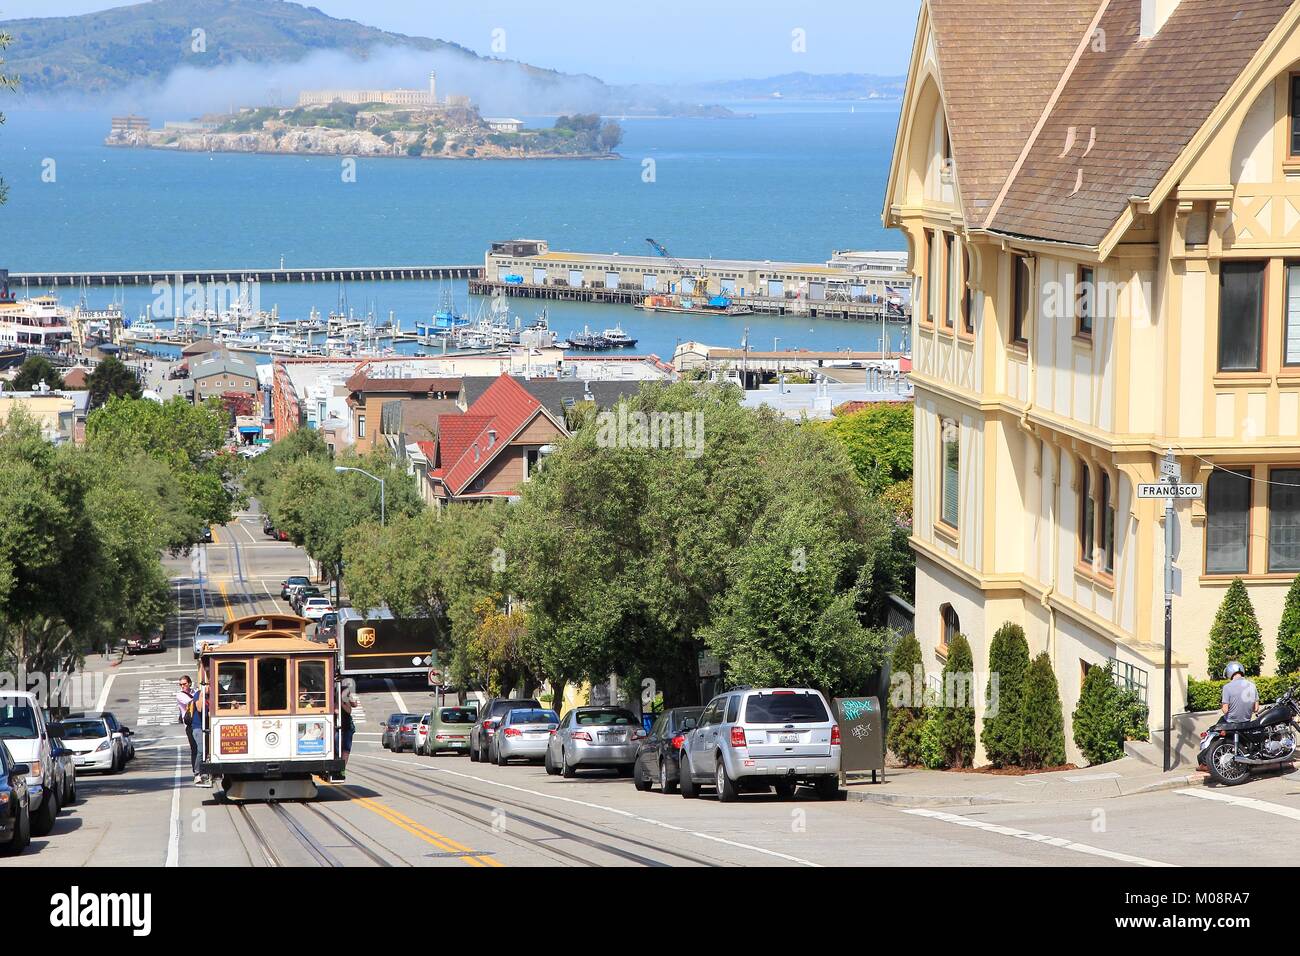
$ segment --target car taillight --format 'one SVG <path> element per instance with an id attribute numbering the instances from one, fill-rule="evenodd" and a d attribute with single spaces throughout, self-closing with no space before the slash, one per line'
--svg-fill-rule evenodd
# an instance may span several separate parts
<path id="1" fill-rule="evenodd" d="M 830 742 L 832 746 L 839 745 L 841 744 L 841 735 L 838 725 L 833 725 L 832 729 Z"/>
<path id="2" fill-rule="evenodd" d="M 730 733 L 730 743 L 732 747 L 742 747 L 746 746 L 746 737 L 744 727 L 732 726 Z"/>
<path id="3" fill-rule="evenodd" d="M 671 739 L 671 743 L 674 750 L 679 750 L 683 747 L 685 739 L 685 735 L 681 734 L 677 734 Z"/>
<path id="4" fill-rule="evenodd" d="M 404 732 L 409 732 L 413 730 L 413 727 L 410 725 L 403 725 L 401 729 L 403 733 Z"/>
<path id="5" fill-rule="evenodd" d="M 592 740 L 590 733 L 579 731 L 571 734 L 571 739 L 576 740 L 581 740 L 589 742 Z"/>
<path id="6" fill-rule="evenodd" d="M 483 724 L 484 729 L 493 729 L 496 723 L 492 720 L 485 720 Z"/>
<path id="7" fill-rule="evenodd" d="M 508 727 L 503 730 L 503 735 L 509 737 L 516 737 L 521 735 L 520 730 L 514 727 Z"/>

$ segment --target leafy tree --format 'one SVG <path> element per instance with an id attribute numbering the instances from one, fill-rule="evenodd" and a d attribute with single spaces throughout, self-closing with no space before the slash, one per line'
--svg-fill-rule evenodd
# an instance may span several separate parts
<path id="1" fill-rule="evenodd" d="M 888 718 L 887 746 L 897 759 L 907 765 L 922 763 L 921 736 L 926 717 L 923 698 L 925 684 L 921 647 L 914 634 L 907 634 L 894 649 L 891 665 L 891 683 Z"/>
<path id="2" fill-rule="evenodd" d="M 603 124 L 600 130 L 599 141 L 602 148 L 608 152 L 617 148 L 623 140 L 624 132 L 620 124 L 615 121 L 608 121 Z"/>
<path id="3" fill-rule="evenodd" d="M 1277 638 L 1277 652 L 1276 670 L 1277 674 L 1289 674 L 1300 671 L 1300 575 L 1296 575 L 1286 596 Z M 1213 674 L 1210 676 L 1221 676 L 1221 674 Z"/>
<path id="4" fill-rule="evenodd" d="M 87 378 L 87 389 L 89 393 L 89 408 L 97 409 L 115 397 L 120 398 L 139 399 L 143 391 L 140 383 L 133 372 L 115 357 L 109 357 L 100 362 Z"/>
<path id="5" fill-rule="evenodd" d="M 263 453 L 249 463 L 243 474 L 243 486 L 250 496 L 260 498 L 269 494 L 271 488 L 289 464 L 304 458 L 310 458 L 322 461 L 329 460 L 332 456 L 320 432 L 312 428 L 298 428 L 286 436 L 277 440 Z"/>
<path id="6" fill-rule="evenodd" d="M 909 403 L 875 403 L 859 411 L 840 415 L 820 426 L 833 435 L 845 448 L 860 478 L 872 494 L 879 493 L 895 483 L 910 480 L 913 469 L 913 437 L 914 411 Z"/>
<path id="7" fill-rule="evenodd" d="M 1023 628 L 1013 622 L 1005 622 L 995 634 L 989 648 L 989 680 L 986 690 L 985 713 L 981 738 L 986 755 L 994 768 L 1018 764 L 1021 752 L 1024 715 L 1023 699 L 1025 678 L 1029 667 L 1029 651 Z"/>
<path id="8" fill-rule="evenodd" d="M 1208 667 L 1211 678 L 1221 677 L 1228 662 L 1239 661 L 1249 676 L 1260 675 L 1263 656 L 1263 644 L 1260 626 L 1245 586 L 1241 578 L 1235 578 L 1229 587 L 1216 614 L 1209 636 L 1208 649 Z"/>
<path id="9" fill-rule="evenodd" d="M 1048 655 L 1044 652 L 1037 656 L 1030 665 L 1025 682 L 1024 699 L 1024 724 L 1020 765 L 1032 769 L 1059 766 L 1065 762 L 1065 752 L 1062 709 L 1057 681 Z"/>
<path id="10" fill-rule="evenodd" d="M 949 643 L 947 660 L 943 669 L 943 698 L 936 706 L 936 731 L 944 756 L 944 762 L 947 767 L 970 767 L 973 762 L 975 748 L 974 687 L 974 668 L 972 650 L 964 635 L 958 634 Z"/>
<path id="11" fill-rule="evenodd" d="M 42 381 L 51 389 L 57 390 L 63 387 L 63 378 L 55 366 L 46 358 L 40 355 L 32 355 L 24 360 L 11 384 L 13 391 L 33 391 Z"/>

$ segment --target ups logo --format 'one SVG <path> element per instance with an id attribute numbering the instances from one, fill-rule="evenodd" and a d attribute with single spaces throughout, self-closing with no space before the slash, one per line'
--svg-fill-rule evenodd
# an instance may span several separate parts
<path id="1" fill-rule="evenodd" d="M 357 642 L 360 647 L 365 648 L 370 648 L 376 643 L 376 632 L 374 628 L 360 628 L 357 633 Z"/>

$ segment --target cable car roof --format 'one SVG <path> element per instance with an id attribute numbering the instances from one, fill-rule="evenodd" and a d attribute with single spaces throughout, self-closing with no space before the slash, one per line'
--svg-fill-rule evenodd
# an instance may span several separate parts
<path id="1" fill-rule="evenodd" d="M 253 655 L 297 653 L 332 654 L 338 649 L 333 639 L 323 642 L 309 640 L 292 631 L 266 630 L 256 630 L 232 639 L 228 644 L 203 644 L 202 656 L 222 655 L 246 657 Z"/>

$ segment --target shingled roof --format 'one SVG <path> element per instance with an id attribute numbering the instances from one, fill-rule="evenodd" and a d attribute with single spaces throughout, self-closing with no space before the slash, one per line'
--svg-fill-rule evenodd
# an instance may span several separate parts
<path id="1" fill-rule="evenodd" d="M 1291 5 L 1291 0 L 1183 0 L 1154 38 L 1139 39 L 1141 0 L 929 0 L 957 175 L 968 223 L 1007 234 L 1098 247 L 1134 197 L 1146 197 L 1166 174 Z M 1105 50 L 1095 50 L 1090 27 L 1098 11 Z M 1002 175 L 989 203 L 992 181 Z"/>

